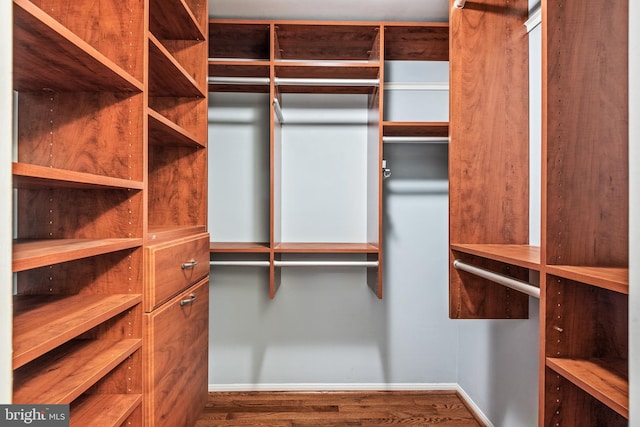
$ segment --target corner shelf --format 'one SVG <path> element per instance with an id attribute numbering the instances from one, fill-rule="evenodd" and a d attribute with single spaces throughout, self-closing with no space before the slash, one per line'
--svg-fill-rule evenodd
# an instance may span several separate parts
<path id="1" fill-rule="evenodd" d="M 625 418 L 629 419 L 629 402 L 628 395 L 629 391 L 628 370 L 627 360 L 593 359 L 579 359 L 555 358 L 547 357 L 546 365 L 562 376 L 612 409 Z"/>

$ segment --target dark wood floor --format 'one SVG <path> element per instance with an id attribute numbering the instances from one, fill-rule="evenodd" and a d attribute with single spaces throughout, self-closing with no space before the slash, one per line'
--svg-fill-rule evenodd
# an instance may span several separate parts
<path id="1" fill-rule="evenodd" d="M 195 427 L 231 426 L 274 427 L 311 427 L 401 425 L 427 426 L 482 426 L 455 392 L 427 391 L 390 392 L 381 391 L 377 392 L 270 392 L 210 393 L 206 407 Z"/>

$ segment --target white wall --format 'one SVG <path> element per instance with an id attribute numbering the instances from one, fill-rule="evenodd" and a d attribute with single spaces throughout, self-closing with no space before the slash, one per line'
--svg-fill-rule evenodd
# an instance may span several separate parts
<path id="1" fill-rule="evenodd" d="M 471 320 L 461 321 L 459 355 L 459 384 L 495 426 L 536 426 L 538 413 L 538 360 L 539 338 L 539 301 L 530 297 L 529 312 L 530 319 L 524 320 Z M 530 245 L 540 245 L 541 125 L 541 29 L 538 25 L 529 35 L 530 73 L 530 136 Z"/>
<path id="2" fill-rule="evenodd" d="M 640 427 L 640 219 L 640 168 L 638 164 L 640 157 L 640 19 L 640 3 L 634 0 L 629 0 L 630 31 L 629 38 L 629 74 L 630 78 L 629 87 L 630 108 L 629 113 L 629 125 L 630 129 L 629 146 L 630 192 L 630 261 L 630 299 L 629 303 L 630 311 L 630 352 L 629 356 L 630 370 L 630 427 Z"/>
<path id="3" fill-rule="evenodd" d="M 360 269 L 304 268 L 283 269 L 281 286 L 273 301 L 268 298 L 268 273 L 266 269 L 214 268 L 212 272 L 210 316 L 210 355 L 209 384 L 214 389 L 255 388 L 336 388 L 452 385 L 457 382 L 458 322 L 448 319 L 447 235 L 448 199 L 446 188 L 447 146 L 405 145 L 384 149 L 392 171 L 392 177 L 385 182 L 384 299 L 378 300 L 366 285 L 366 273 Z M 256 135 L 237 123 L 221 125 L 221 118 L 234 109 L 247 117 L 263 116 L 268 110 L 268 98 L 261 103 L 253 96 L 244 96 L 245 104 L 233 106 L 213 93 L 210 114 L 215 121 L 210 126 L 210 230 L 215 237 L 227 229 L 236 230 L 234 238 L 247 237 L 236 224 L 224 225 L 233 215 L 216 215 L 216 210 L 227 210 L 221 197 L 231 198 L 239 222 L 253 206 L 265 210 L 264 200 L 256 204 L 243 192 L 250 191 L 254 182 L 268 183 L 264 163 L 268 162 L 262 137 L 254 138 L 253 155 L 250 149 L 243 155 L 253 167 L 244 178 L 236 173 L 244 167 L 229 164 L 239 157 L 240 146 L 252 147 L 251 143 L 224 136 Z M 295 162 L 298 157 L 309 157 L 297 144 L 305 144 L 311 150 L 327 144 L 326 133 L 346 131 L 359 141 L 358 130 L 343 124 L 319 128 L 290 125 L 283 128 L 284 160 Z M 320 185 L 313 191 L 296 191 L 294 200 L 290 192 L 282 199 L 283 212 L 291 214 L 295 204 L 306 206 L 333 195 L 318 193 L 338 191 L 329 184 L 324 191 Z M 299 99 L 287 103 L 283 101 L 285 117 L 310 117 Z M 338 116 L 332 113 L 329 120 L 365 118 L 362 104 L 356 100 L 357 112 L 349 111 L 348 105 Z M 310 179 L 294 166 L 283 173 L 283 180 L 295 172 L 301 181 Z M 357 153 L 361 147 L 357 145 L 337 150 L 335 156 Z M 362 216 L 363 201 L 352 200 L 353 208 Z M 256 119 L 257 126 L 268 136 L 263 117 Z M 216 172 L 216 164 L 232 172 L 225 174 Z M 258 235 L 265 235 L 262 225 L 256 228 Z M 303 134 L 305 141 L 291 140 Z M 246 200 L 248 204 L 242 208 L 240 200 Z M 353 238 L 363 233 L 359 228 Z M 250 219 L 245 227 L 253 227 Z"/>
<path id="4" fill-rule="evenodd" d="M 0 403 L 5 404 L 11 402 L 12 388 L 12 349 L 10 344 L 12 340 L 12 276 L 11 261 L 12 257 L 11 210 L 6 208 L 12 201 L 12 191 L 11 163 L 12 155 L 12 98 L 12 2 L 0 2 L 0 198 L 5 208 L 0 210 L 0 342 L 4 343 L 0 347 Z"/>

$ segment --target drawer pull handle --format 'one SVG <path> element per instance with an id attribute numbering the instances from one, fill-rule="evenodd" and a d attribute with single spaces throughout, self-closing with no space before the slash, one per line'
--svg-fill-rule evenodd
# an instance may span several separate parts
<path id="1" fill-rule="evenodd" d="M 182 306 L 193 303 L 196 299 L 197 298 L 195 294 L 190 294 L 190 299 L 181 300 L 180 303 L 181 307 Z"/>
<path id="2" fill-rule="evenodd" d="M 182 264 L 182 269 L 191 269 L 195 267 L 198 263 L 195 259 L 194 261 L 187 262 Z"/>

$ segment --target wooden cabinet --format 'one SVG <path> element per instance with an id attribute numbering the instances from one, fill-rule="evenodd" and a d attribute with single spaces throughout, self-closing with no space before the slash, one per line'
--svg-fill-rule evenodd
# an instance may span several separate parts
<path id="1" fill-rule="evenodd" d="M 270 294 L 272 299 L 279 286 L 281 269 L 289 266 L 310 264 L 317 260 L 319 265 L 338 263 L 366 268 L 368 285 L 380 299 L 383 293 L 382 206 L 383 133 L 395 136 L 426 135 L 447 136 L 447 123 L 405 123 L 383 122 L 384 65 L 385 55 L 394 60 L 448 60 L 448 32 L 446 24 L 435 23 L 389 24 L 370 22 L 210 20 L 209 40 L 209 90 L 213 99 L 224 99 L 218 93 L 268 93 L 268 117 L 269 127 L 267 171 L 261 179 L 268 180 L 269 205 L 264 214 L 269 223 L 267 233 L 258 232 L 253 240 L 242 237 L 237 240 L 219 239 L 213 226 L 211 248 L 214 263 L 234 265 L 228 254 L 237 254 L 240 265 L 267 266 L 270 272 Z M 287 113 L 295 104 L 300 94 L 304 94 L 305 106 L 331 109 L 329 94 L 340 97 L 362 97 L 361 142 L 362 151 L 351 160 L 344 149 L 323 157 L 330 159 L 326 165 L 315 160 L 314 166 L 324 168 L 318 172 L 311 166 L 302 172 L 289 166 L 287 154 L 287 125 L 296 126 L 296 120 L 287 121 Z M 322 185 L 328 172 L 340 174 L 346 170 L 362 168 L 363 161 L 364 167 L 356 197 L 345 197 L 351 201 L 362 198 L 362 204 L 357 210 L 363 213 L 356 226 L 343 228 L 362 230 L 351 234 L 340 234 L 328 224 L 329 219 L 346 217 L 350 214 L 342 205 L 344 197 L 319 201 L 316 208 L 293 210 L 288 208 L 287 197 L 293 197 L 290 183 L 305 180 L 316 172 L 319 176 L 314 187 L 319 195 L 331 194 Z M 335 136 L 316 150 L 330 150 L 340 136 Z M 294 224 L 317 233 L 296 234 Z M 355 124 L 341 116 L 341 122 L 345 128 Z M 342 188 L 353 188 L 353 182 L 346 180 Z M 353 139 L 346 138 L 344 144 L 354 144 Z M 239 257 L 249 257 L 251 262 L 247 263 Z"/>
<path id="2" fill-rule="evenodd" d="M 208 308 L 209 280 L 204 279 L 169 301 L 160 308 L 145 316 L 145 334 L 150 345 L 144 347 L 145 365 L 149 372 L 147 390 L 145 413 L 148 425 L 163 426 L 192 426 L 199 417 L 206 400 L 208 384 Z"/>
<path id="3" fill-rule="evenodd" d="M 155 286 L 148 272 L 150 245 L 206 233 L 206 34 L 207 9 L 198 2 L 181 1 L 148 3 L 135 0 L 104 2 L 75 2 L 14 0 L 14 99 L 16 123 L 13 171 L 15 225 L 13 249 L 14 293 L 13 365 L 14 369 L 14 403 L 71 404 L 71 425 L 144 425 L 142 404 L 146 366 L 142 351 L 162 350 L 148 341 L 143 330 L 144 307 L 161 303 L 147 301 Z M 174 288 L 163 286 L 160 298 L 167 301 L 209 273 L 205 262 L 205 271 L 198 270 L 192 280 L 181 279 Z M 181 396 L 190 402 L 204 402 L 204 393 Z M 197 247 L 206 258 L 208 244 Z M 206 366 L 197 365 L 206 379 Z M 200 259 L 192 247 L 194 253 L 182 255 Z"/>
<path id="4" fill-rule="evenodd" d="M 627 425 L 629 416 L 628 391 L 628 195 L 628 2 L 590 4 L 588 8 L 578 1 L 542 2 L 542 157 L 540 245 L 529 245 L 528 225 L 529 201 L 528 191 L 529 146 L 527 138 L 527 46 L 523 24 L 527 14 L 527 2 L 508 2 L 488 0 L 463 9 L 451 9 L 451 137 L 450 186 L 451 258 L 523 282 L 533 281 L 540 293 L 540 425 Z M 528 297 L 471 273 L 457 270 L 451 265 L 450 316 L 457 318 L 515 318 L 527 316 Z M 607 5 L 607 16 L 592 12 Z"/>

